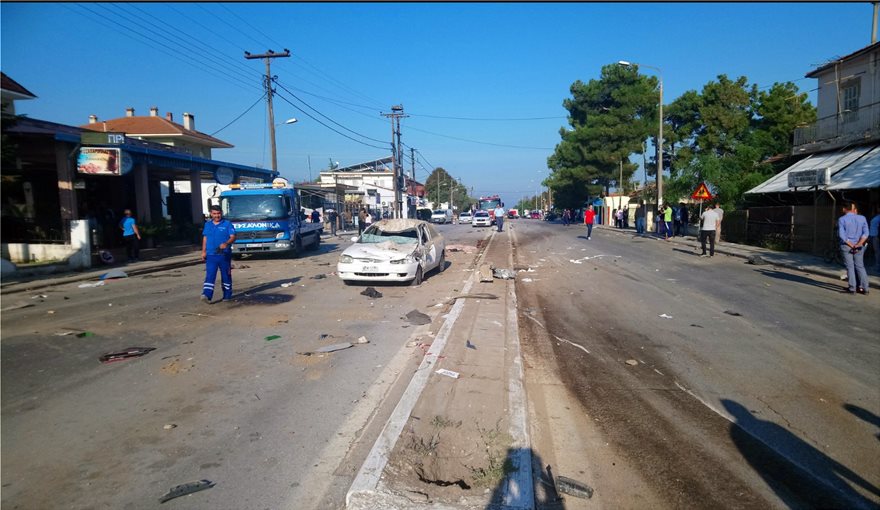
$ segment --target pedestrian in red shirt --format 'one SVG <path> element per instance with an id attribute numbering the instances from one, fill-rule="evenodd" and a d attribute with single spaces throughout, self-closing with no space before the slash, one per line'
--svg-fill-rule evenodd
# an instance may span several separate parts
<path id="1" fill-rule="evenodd" d="M 591 239 L 591 235 L 592 229 L 594 223 L 595 213 L 592 205 L 589 205 L 587 209 L 584 214 L 584 223 L 587 229 L 587 240 Z"/>

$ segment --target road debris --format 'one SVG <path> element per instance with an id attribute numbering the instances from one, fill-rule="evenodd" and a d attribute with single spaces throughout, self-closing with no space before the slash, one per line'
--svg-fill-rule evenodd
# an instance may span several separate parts
<path id="1" fill-rule="evenodd" d="M 742 316 L 742 314 L 734 311 L 729 310 L 725 310 L 724 313 L 733 316 Z"/>
<path id="2" fill-rule="evenodd" d="M 209 317 L 214 317 L 213 315 L 200 313 L 188 312 L 180 312 L 181 317 L 182 316 L 188 316 Z"/>
<path id="3" fill-rule="evenodd" d="M 533 279 L 529 278 L 524 278 L 520 281 L 526 282 L 524 283 L 529 283 L 533 282 Z"/>
<path id="4" fill-rule="evenodd" d="M 349 348 L 353 346 L 353 344 L 349 342 L 346 342 L 322 347 L 313 351 L 296 352 L 300 355 L 311 356 L 317 354 L 329 353 Z"/>
<path id="5" fill-rule="evenodd" d="M 126 278 L 129 276 L 125 272 L 120 269 L 114 269 L 105 273 L 100 276 L 100 280 L 106 280 L 113 279 Z"/>
<path id="6" fill-rule="evenodd" d="M 294 285 L 294 282 L 287 282 L 281 284 L 280 287 L 285 288 L 292 287 L 290 286 Z"/>
<path id="7" fill-rule="evenodd" d="M 35 306 L 33 303 L 17 303 L 17 304 L 6 307 L 1 310 L 0 311 L 6 311 L 18 309 L 27 308 Z"/>
<path id="8" fill-rule="evenodd" d="M 466 340 L 466 348 L 472 349 L 475 350 L 477 349 L 475 345 L 473 344 L 468 340 Z"/>
<path id="9" fill-rule="evenodd" d="M 171 430 L 177 427 L 177 425 L 175 424 L 167 424 L 163 426 L 164 431 L 165 430 Z"/>
<path id="10" fill-rule="evenodd" d="M 367 287 L 367 288 L 359 294 L 366 296 L 367 296 L 371 298 L 381 298 L 382 294 L 372 287 Z"/>
<path id="11" fill-rule="evenodd" d="M 469 254 L 477 252 L 477 247 L 468 245 L 452 244 L 454 245 L 446 245 L 446 252 L 463 252 Z"/>
<path id="12" fill-rule="evenodd" d="M 769 263 L 763 258 L 759 255 L 751 255 L 747 257 L 747 262 L 748 264 L 757 265 L 765 265 Z"/>
<path id="13" fill-rule="evenodd" d="M 672 319 L 673 317 L 667 314 L 663 313 L 664 314 L 659 314 L 658 317 L 668 319 Z"/>
<path id="14" fill-rule="evenodd" d="M 79 338 L 93 337 L 95 333 L 88 331 L 83 331 L 76 334 L 76 337 Z"/>
<path id="15" fill-rule="evenodd" d="M 61 336 L 78 335 L 80 332 L 80 330 L 62 330 L 55 333 L 54 336 Z"/>
<path id="16" fill-rule="evenodd" d="M 405 315 L 406 319 L 410 324 L 417 325 L 423 325 L 431 323 L 431 318 L 427 315 L 416 310 L 412 310 Z"/>
<path id="17" fill-rule="evenodd" d="M 78 288 L 90 288 L 97 287 L 105 285 L 105 281 L 96 281 L 98 282 L 93 282 L 83 283 L 79 285 L 78 284 Z"/>
<path id="18" fill-rule="evenodd" d="M 590 499 L 593 494 L 593 489 L 585 484 L 569 478 L 559 475 L 555 477 L 555 485 L 557 492 L 570 495 L 576 497 L 586 499 Z"/>
<path id="19" fill-rule="evenodd" d="M 270 336 L 266 336 L 265 339 L 266 341 L 270 341 L 275 340 L 281 338 L 281 336 L 279 335 L 268 335 Z"/>
<path id="20" fill-rule="evenodd" d="M 479 269 L 480 282 L 484 283 L 493 281 L 492 267 L 488 264 L 482 264 Z"/>
<path id="21" fill-rule="evenodd" d="M 45 294 L 37 294 L 39 295 L 32 296 L 31 299 L 46 299 L 48 296 Z"/>
<path id="22" fill-rule="evenodd" d="M 156 349 L 151 347 L 131 347 L 119 352 L 106 353 L 98 358 L 101 363 L 109 363 L 142 356 Z"/>
<path id="23" fill-rule="evenodd" d="M 325 274 L 318 274 L 310 278 L 313 279 L 317 280 L 319 279 L 323 279 L 327 278 L 327 275 Z"/>
<path id="24" fill-rule="evenodd" d="M 702 328 L 704 327 L 698 324 L 690 324 L 691 327 Z"/>
<path id="25" fill-rule="evenodd" d="M 458 379 L 461 375 L 457 372 L 445 369 L 439 369 L 435 371 L 435 373 L 447 376 L 456 379 Z"/>
<path id="26" fill-rule="evenodd" d="M 204 479 L 196 482 L 192 482 L 176 486 L 172 488 L 164 495 L 159 500 L 160 503 L 164 503 L 170 500 L 214 487 L 215 483 L 209 480 Z"/>
<path id="27" fill-rule="evenodd" d="M 355 343 L 360 344 L 365 344 L 369 343 L 369 340 L 364 336 L 362 336 L 358 338 Z"/>
<path id="28" fill-rule="evenodd" d="M 513 270 L 501 268 L 493 268 L 493 276 L 496 278 L 508 280 L 506 279 L 515 279 L 516 274 Z"/>
<path id="29" fill-rule="evenodd" d="M 638 361 L 634 359 L 629 359 L 625 361 L 626 364 L 632 366 L 636 366 L 638 365 Z"/>

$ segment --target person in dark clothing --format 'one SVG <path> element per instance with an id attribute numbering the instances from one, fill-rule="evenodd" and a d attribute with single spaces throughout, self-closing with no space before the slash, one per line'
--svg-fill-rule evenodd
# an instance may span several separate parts
<path id="1" fill-rule="evenodd" d="M 337 235 L 337 223 L 338 215 L 335 209 L 330 209 L 327 214 L 327 218 L 330 224 L 331 232 L 332 237 Z"/>

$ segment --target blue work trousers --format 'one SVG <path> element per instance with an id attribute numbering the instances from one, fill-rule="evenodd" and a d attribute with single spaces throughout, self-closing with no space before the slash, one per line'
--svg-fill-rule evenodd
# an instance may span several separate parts
<path id="1" fill-rule="evenodd" d="M 501 217 L 496 216 L 496 221 L 497 229 L 498 233 L 503 231 L 503 226 L 504 220 L 503 216 Z"/>
<path id="2" fill-rule="evenodd" d="M 219 269 L 221 278 L 223 293 L 223 299 L 231 299 L 232 295 L 231 254 L 210 254 L 206 256 L 206 275 L 203 287 L 203 293 L 209 300 L 213 297 L 216 275 Z"/>

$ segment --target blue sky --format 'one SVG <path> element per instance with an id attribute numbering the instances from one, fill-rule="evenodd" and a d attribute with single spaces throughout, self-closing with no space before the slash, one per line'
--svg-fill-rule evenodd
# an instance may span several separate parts
<path id="1" fill-rule="evenodd" d="M 153 105 L 182 122 L 183 111 L 195 114 L 197 130 L 212 134 L 255 105 L 236 122 L 214 135 L 236 147 L 215 151 L 214 159 L 271 167 L 265 101 L 261 102 L 263 61 L 243 59 L 243 52 L 290 49 L 293 57 L 273 60 L 272 70 L 282 87 L 275 99 L 276 124 L 294 116 L 300 122 L 276 128 L 279 168 L 283 176 L 300 181 L 321 170 L 332 160 L 344 166 L 389 155 L 391 123 L 379 114 L 400 103 L 411 116 L 402 121 L 402 141 L 418 150 L 416 176 L 423 182 L 432 166 L 441 166 L 477 194 L 500 193 L 507 203 L 535 193 L 547 173 L 546 160 L 559 140 L 558 128 L 567 125 L 562 104 L 573 81 L 598 78 L 603 65 L 628 60 L 662 68 L 665 104 L 689 89 L 698 89 L 720 74 L 743 76 L 763 87 L 778 81 L 795 81 L 802 91 L 816 89 L 816 81 L 803 76 L 817 65 L 870 44 L 871 3 L 557 3 L 423 4 L 377 3 L 309 3 L 55 4 L 2 2 L 2 70 L 38 96 L 36 100 L 18 102 L 18 113 L 71 125 L 85 124 L 92 113 L 103 119 L 122 117 L 127 106 L 146 116 Z M 373 147 L 345 138 L 307 117 L 284 98 L 336 129 Z M 333 124 L 296 100 L 294 95 L 342 127 Z"/>

